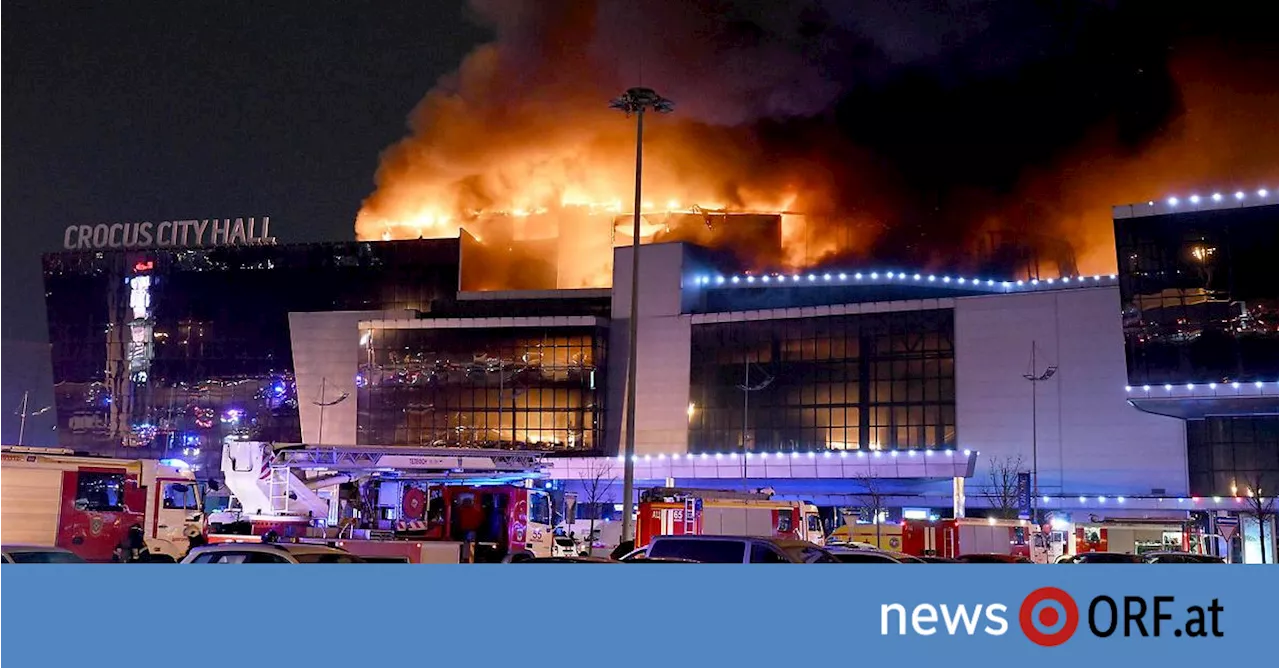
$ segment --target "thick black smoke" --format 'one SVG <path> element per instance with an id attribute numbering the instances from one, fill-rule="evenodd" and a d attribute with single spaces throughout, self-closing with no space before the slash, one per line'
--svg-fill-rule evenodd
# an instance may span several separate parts
<path id="1" fill-rule="evenodd" d="M 677 101 L 677 114 L 654 123 L 651 135 L 655 193 L 692 182 L 728 207 L 748 208 L 771 192 L 793 192 L 789 207 L 817 216 L 804 235 L 811 265 L 843 256 L 952 265 L 1012 243 L 1063 260 L 1042 270 L 1106 270 L 1114 261 L 1109 252 L 1110 206 L 1180 191 L 1275 184 L 1277 169 L 1275 8 L 1106 2 L 767 2 L 688 0 L 473 0 L 474 11 L 497 35 L 429 94 L 410 121 L 414 134 L 387 152 L 357 230 L 366 238 L 427 204 L 451 211 L 501 208 L 526 195 L 523 181 L 556 175 L 533 196 L 535 205 L 566 191 L 565 184 L 610 173 L 626 184 L 628 131 L 605 107 L 609 97 L 640 82 Z M 494 169 L 515 156 L 520 167 Z"/>

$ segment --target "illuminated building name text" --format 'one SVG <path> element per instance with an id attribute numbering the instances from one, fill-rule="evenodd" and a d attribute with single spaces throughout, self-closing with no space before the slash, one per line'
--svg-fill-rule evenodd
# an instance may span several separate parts
<path id="1" fill-rule="evenodd" d="M 158 223 L 146 222 L 67 226 L 64 232 L 64 248 L 68 250 L 92 250 L 108 248 L 189 247 L 237 245 L 272 245 L 276 239 L 269 234 L 270 217 L 262 217 L 260 222 L 255 218 L 248 218 L 162 221 Z"/>

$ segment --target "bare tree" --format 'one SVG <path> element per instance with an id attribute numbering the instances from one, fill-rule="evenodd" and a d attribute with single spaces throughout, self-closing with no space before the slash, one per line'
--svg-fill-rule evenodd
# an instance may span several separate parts
<path id="1" fill-rule="evenodd" d="M 1018 502 L 1019 478 L 1024 471 L 1023 459 L 1021 455 L 1007 456 L 1001 459 L 993 457 L 989 460 L 988 483 L 982 493 L 997 518 L 1004 519 L 1017 519 L 1020 510 Z"/>
<path id="2" fill-rule="evenodd" d="M 589 529 L 587 537 L 588 553 L 594 545 L 595 541 L 595 525 L 600 513 L 600 506 L 612 502 L 612 489 L 617 480 L 610 460 L 606 458 L 593 458 L 587 469 L 580 474 L 586 503 L 590 504 L 591 509 Z M 566 518 L 571 523 L 574 518 Z"/>
<path id="3" fill-rule="evenodd" d="M 878 476 L 868 474 L 854 478 L 863 486 L 865 491 L 856 495 L 861 504 L 860 508 L 870 513 L 876 532 L 876 547 L 882 549 L 882 517 L 888 495 L 885 491 Z M 849 541 L 853 542 L 852 522 L 849 526 Z"/>
<path id="4" fill-rule="evenodd" d="M 1262 563 L 1267 563 L 1267 548 L 1270 541 L 1274 555 L 1275 531 L 1272 535 L 1272 541 L 1267 540 L 1266 529 L 1270 519 L 1276 515 L 1276 503 L 1275 490 L 1264 489 L 1261 472 L 1249 480 L 1245 490 L 1247 509 L 1239 514 L 1254 517 L 1258 523 L 1259 531 L 1259 541 Z M 1243 544 L 1243 524 L 1239 529 Z"/>

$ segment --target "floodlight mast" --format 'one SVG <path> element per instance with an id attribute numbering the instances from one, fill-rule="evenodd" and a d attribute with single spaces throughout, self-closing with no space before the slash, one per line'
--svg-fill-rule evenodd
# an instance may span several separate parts
<path id="1" fill-rule="evenodd" d="M 625 400 L 625 418 L 623 452 L 623 496 L 622 541 L 634 540 L 634 507 L 636 390 L 637 384 L 639 275 L 642 195 L 643 141 L 644 120 L 646 111 L 669 113 L 675 108 L 673 103 L 650 88 L 634 87 L 610 102 L 610 108 L 622 111 L 629 117 L 635 115 L 637 124 L 636 158 L 631 267 L 631 282 L 629 318 L 628 353 Z"/>

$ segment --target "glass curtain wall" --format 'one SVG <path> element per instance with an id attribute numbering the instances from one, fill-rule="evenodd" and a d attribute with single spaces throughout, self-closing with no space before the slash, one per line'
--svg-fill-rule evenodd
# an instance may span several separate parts
<path id="1" fill-rule="evenodd" d="M 363 361 L 358 378 L 358 440 L 361 444 L 520 449 L 583 452 L 595 451 L 602 441 L 604 378 L 604 329 L 591 327 L 559 327 L 553 328 L 465 329 L 374 329 L 367 332 Z"/>
<path id="2" fill-rule="evenodd" d="M 695 452 L 784 451 L 867 449 L 947 448 L 955 445 L 955 405 L 953 315 L 949 309 L 705 324 L 693 327 L 690 399 L 690 449 Z"/>

